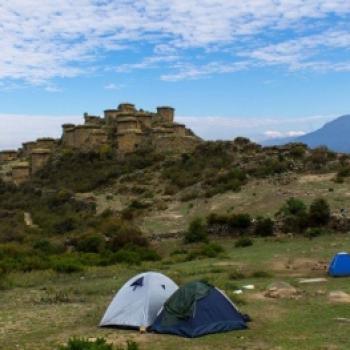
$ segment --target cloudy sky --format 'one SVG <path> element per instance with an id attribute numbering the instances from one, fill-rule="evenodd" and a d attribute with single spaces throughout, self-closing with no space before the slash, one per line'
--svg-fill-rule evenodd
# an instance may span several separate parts
<path id="1" fill-rule="evenodd" d="M 158 105 L 173 105 L 177 110 L 178 120 L 186 123 L 205 138 L 232 138 L 238 135 L 248 136 L 256 140 L 277 136 L 298 135 L 316 128 L 335 117 L 350 112 L 350 1 L 340 0 L 59 0 L 2 0 L 0 7 L 0 148 L 9 148 L 37 136 L 59 136 L 62 121 L 79 121 L 84 111 L 97 114 L 124 101 L 134 102 L 138 107 L 152 110 Z"/>

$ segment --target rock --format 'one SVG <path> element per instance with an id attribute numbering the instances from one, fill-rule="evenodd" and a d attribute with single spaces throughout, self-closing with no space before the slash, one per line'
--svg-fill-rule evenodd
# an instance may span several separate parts
<path id="1" fill-rule="evenodd" d="M 301 284 L 307 284 L 318 283 L 327 282 L 327 279 L 325 278 L 302 278 L 304 279 L 300 279 L 299 282 Z"/>
<path id="2" fill-rule="evenodd" d="M 250 290 L 254 290 L 255 288 L 255 286 L 253 285 L 246 285 L 242 287 L 245 289 Z"/>
<path id="3" fill-rule="evenodd" d="M 279 299 L 297 299 L 301 296 L 301 292 L 299 291 L 294 287 L 288 283 L 286 282 L 276 282 L 272 284 L 271 284 L 264 294 L 265 297 Z"/>
<path id="4" fill-rule="evenodd" d="M 240 289 L 238 290 L 233 291 L 233 293 L 238 295 L 243 293 L 244 292 Z"/>
<path id="5" fill-rule="evenodd" d="M 336 317 L 338 318 L 334 318 L 335 321 L 343 323 L 350 323 L 350 319 L 348 318 Z"/>
<path id="6" fill-rule="evenodd" d="M 333 291 L 331 292 L 330 292 L 328 297 L 330 302 L 343 303 L 350 303 L 350 294 L 347 293 L 342 291 Z"/>
<path id="7" fill-rule="evenodd" d="M 320 261 L 316 263 L 312 266 L 312 268 L 311 269 L 315 271 L 327 271 L 328 267 L 328 262 L 324 261 Z"/>

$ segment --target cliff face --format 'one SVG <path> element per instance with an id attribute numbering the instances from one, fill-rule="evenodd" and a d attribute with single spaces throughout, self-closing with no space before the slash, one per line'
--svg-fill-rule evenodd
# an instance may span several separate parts
<path id="1" fill-rule="evenodd" d="M 52 156 L 61 149 L 73 149 L 80 152 L 98 151 L 105 148 L 114 150 L 120 154 L 132 153 L 137 149 L 144 146 L 150 146 L 161 153 L 187 153 L 192 151 L 201 140 L 196 136 L 185 125 L 174 122 L 174 114 L 175 110 L 171 107 L 158 107 L 156 112 L 146 112 L 142 110 L 137 110 L 133 104 L 123 102 L 118 108 L 105 110 L 103 118 L 84 113 L 84 125 L 64 124 L 62 137 L 58 140 L 43 138 L 33 141 L 24 143 L 21 149 L 4 151 L 0 152 L 0 179 L 20 184 L 26 181 L 43 167 Z"/>

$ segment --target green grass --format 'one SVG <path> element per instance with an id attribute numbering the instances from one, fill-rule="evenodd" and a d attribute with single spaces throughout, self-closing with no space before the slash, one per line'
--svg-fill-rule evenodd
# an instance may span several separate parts
<path id="1" fill-rule="evenodd" d="M 24 273 L 16 273 L 9 276 L 10 288 L 0 292 L 0 349 L 55 349 L 73 336 L 88 338 L 104 337 L 117 345 L 124 345 L 127 339 L 138 341 L 141 350 L 182 349 L 308 349 L 346 349 L 350 348 L 349 324 L 336 322 L 335 317 L 350 317 L 350 305 L 329 303 L 326 296 L 329 291 L 340 290 L 350 293 L 349 279 L 330 279 L 325 283 L 306 285 L 298 285 L 298 278 L 323 276 L 324 272 L 311 269 L 313 263 L 330 260 L 333 254 L 340 250 L 347 250 L 350 245 L 350 238 L 346 235 L 320 236 L 313 240 L 301 238 L 279 240 L 273 239 L 256 239 L 253 246 L 242 249 L 234 248 L 234 240 L 224 240 L 217 242 L 225 247 L 225 253 L 216 258 L 187 261 L 179 261 L 178 256 L 173 255 L 165 261 L 152 263 L 145 263 L 141 266 L 129 267 L 118 265 L 100 268 L 94 267 L 82 272 L 65 275 L 51 271 Z M 244 313 L 248 313 L 253 319 L 249 330 L 232 332 L 207 336 L 199 339 L 191 340 L 170 336 L 150 334 L 141 335 L 137 332 L 97 328 L 99 321 L 117 289 L 127 280 L 135 274 L 145 270 L 160 270 L 180 284 L 195 279 L 206 279 L 225 291 L 239 306 Z M 258 297 L 273 281 L 286 281 L 303 290 L 303 297 L 299 300 L 286 300 L 264 299 Z M 182 243 L 171 240 L 161 244 L 160 250 L 168 254 L 176 248 L 182 249 Z M 255 291 L 247 291 L 237 299 L 232 292 L 236 288 L 240 288 L 247 284 L 255 284 Z M 235 270 L 240 272 L 235 279 L 231 279 Z"/>

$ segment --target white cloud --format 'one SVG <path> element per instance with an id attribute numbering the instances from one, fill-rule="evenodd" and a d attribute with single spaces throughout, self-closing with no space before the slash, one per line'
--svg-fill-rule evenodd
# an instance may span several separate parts
<path id="1" fill-rule="evenodd" d="M 73 116 L 46 116 L 24 115 L 16 115 L 0 114 L 0 149 L 15 149 L 20 147 L 23 142 L 35 140 L 40 137 L 50 137 L 59 138 L 62 133 L 61 125 L 67 123 L 74 123 L 78 124 L 83 122 L 83 117 Z"/>
<path id="2" fill-rule="evenodd" d="M 146 69 L 162 63 L 167 70 L 171 61 L 176 55 L 178 63 L 188 64 L 186 58 L 192 54 L 186 50 L 201 49 L 204 55 L 217 51 L 225 52 L 228 58 L 219 65 L 233 65 L 229 57 L 241 53 L 244 45 L 247 56 L 268 64 L 279 62 L 289 64 L 304 62 L 303 51 L 310 60 L 301 68 L 306 69 L 312 68 L 313 63 L 326 69 L 329 62 L 320 60 L 314 57 L 312 50 L 345 49 L 349 46 L 348 23 L 350 11 L 350 2 L 342 0 L 221 0 L 110 0 L 106 1 L 86 0 L 41 0 L 39 5 L 37 0 L 13 0 L 0 2 L 0 51 L 0 79 L 15 79 L 36 84 L 44 84 L 51 79 L 58 77 L 73 77 L 99 69 L 99 59 L 108 51 L 132 50 L 139 53 L 140 61 L 131 66 L 118 64 L 118 58 L 114 60 L 119 70 Z M 217 61 L 194 64 L 195 58 L 191 56 L 192 67 L 174 66 L 175 72 L 164 73 L 163 80 L 178 80 L 225 72 L 221 67 L 215 67 Z M 276 42 L 288 32 L 292 37 L 296 37 L 296 41 Z M 143 46 L 146 42 L 155 54 L 150 58 L 149 52 L 143 55 Z M 339 70 L 348 69 L 349 63 L 342 61 L 336 63 Z M 333 32 L 329 32 L 329 27 L 334 27 L 337 19 L 339 22 Z M 233 67 L 226 72 L 236 71 Z"/>
<path id="3" fill-rule="evenodd" d="M 104 88 L 106 90 L 118 90 L 122 88 L 122 86 L 120 85 L 118 85 L 114 83 L 109 83 L 105 85 Z"/>
<path id="4" fill-rule="evenodd" d="M 275 130 L 268 130 L 263 133 L 266 138 L 269 139 L 279 138 L 290 137 L 296 137 L 304 135 L 307 132 L 303 131 L 289 131 L 283 132 Z"/>

